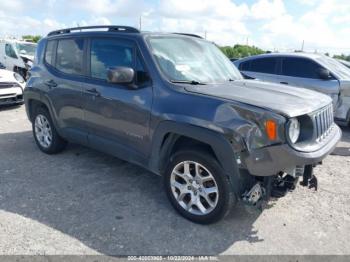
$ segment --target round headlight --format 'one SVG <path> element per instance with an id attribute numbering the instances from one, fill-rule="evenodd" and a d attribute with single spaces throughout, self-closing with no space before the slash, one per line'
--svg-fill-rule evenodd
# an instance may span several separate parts
<path id="1" fill-rule="evenodd" d="M 19 74 L 18 73 L 14 73 L 14 78 L 20 83 L 24 83 L 25 81 L 23 77 Z"/>
<path id="2" fill-rule="evenodd" d="M 299 121 L 295 118 L 291 118 L 293 119 L 290 119 L 288 127 L 288 133 L 289 139 L 292 143 L 296 143 L 299 137 L 300 133 L 300 125 Z"/>

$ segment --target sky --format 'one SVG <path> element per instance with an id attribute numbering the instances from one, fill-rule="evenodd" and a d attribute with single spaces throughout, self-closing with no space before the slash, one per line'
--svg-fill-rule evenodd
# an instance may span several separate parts
<path id="1" fill-rule="evenodd" d="M 266 50 L 277 51 L 290 51 L 301 49 L 304 40 L 304 50 L 311 52 L 328 52 L 332 54 L 350 54 L 350 0 L 249 0 L 245 1 L 239 0 L 84 0 L 0 0 L 0 37 L 18 37 L 26 34 L 45 35 L 50 31 L 66 27 L 92 25 L 105 25 L 109 24 L 139 27 L 140 17 L 143 31 L 155 31 L 196 33 L 220 45 L 248 44 L 257 46 Z"/>

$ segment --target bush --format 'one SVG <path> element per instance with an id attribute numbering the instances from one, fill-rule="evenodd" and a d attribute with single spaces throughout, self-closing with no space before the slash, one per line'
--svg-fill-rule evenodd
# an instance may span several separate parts
<path id="1" fill-rule="evenodd" d="M 232 47 L 230 46 L 226 46 L 220 47 L 221 51 L 229 58 L 241 58 L 253 55 L 256 55 L 265 53 L 267 52 L 255 46 L 239 45 L 238 44 Z"/>

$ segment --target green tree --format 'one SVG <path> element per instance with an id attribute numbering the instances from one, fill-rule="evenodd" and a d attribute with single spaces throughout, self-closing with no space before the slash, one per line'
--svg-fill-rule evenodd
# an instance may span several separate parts
<path id="1" fill-rule="evenodd" d="M 350 55 L 340 54 L 342 55 L 334 55 L 333 58 L 339 59 L 343 60 L 350 61 Z"/>
<path id="2" fill-rule="evenodd" d="M 232 47 L 233 46 L 226 46 L 220 47 L 221 51 L 229 58 L 242 58 L 248 56 L 262 54 L 267 52 L 255 46 L 239 45 L 237 44 Z"/>
<path id="3" fill-rule="evenodd" d="M 21 37 L 23 38 L 21 39 L 28 40 L 29 40 L 35 43 L 39 42 L 39 40 L 43 37 L 39 35 L 25 35 Z"/>

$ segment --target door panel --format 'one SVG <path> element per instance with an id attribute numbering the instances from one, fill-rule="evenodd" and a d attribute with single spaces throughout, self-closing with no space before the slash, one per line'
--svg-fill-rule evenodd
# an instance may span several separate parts
<path id="1" fill-rule="evenodd" d="M 90 134 L 108 140 L 112 142 L 111 146 L 115 147 L 115 150 L 123 150 L 122 146 L 133 150 L 145 154 L 146 152 L 145 144 L 149 143 L 149 126 L 152 92 L 152 87 L 147 87 L 137 90 L 131 90 L 124 87 L 106 85 L 99 83 L 94 84 L 91 80 L 84 87 L 84 95 L 86 103 L 84 109 L 84 118 L 89 128 Z M 95 94 L 88 92 L 92 89 L 96 89 L 99 94 Z M 89 141 L 92 143 L 95 141 Z"/>
<path id="2" fill-rule="evenodd" d="M 83 59 L 84 39 L 80 38 L 81 39 L 67 39 L 59 40 L 56 45 L 50 45 L 50 48 L 57 49 L 55 53 L 54 59 L 52 59 L 52 50 L 46 50 L 46 59 L 50 56 L 51 65 L 47 64 L 47 74 L 43 78 L 43 82 L 48 98 L 52 105 L 57 122 L 63 134 L 71 140 L 79 143 L 86 144 L 87 142 L 87 129 L 83 119 L 82 85 L 85 78 L 83 75 Z M 46 63 L 50 62 L 46 60 Z"/>

